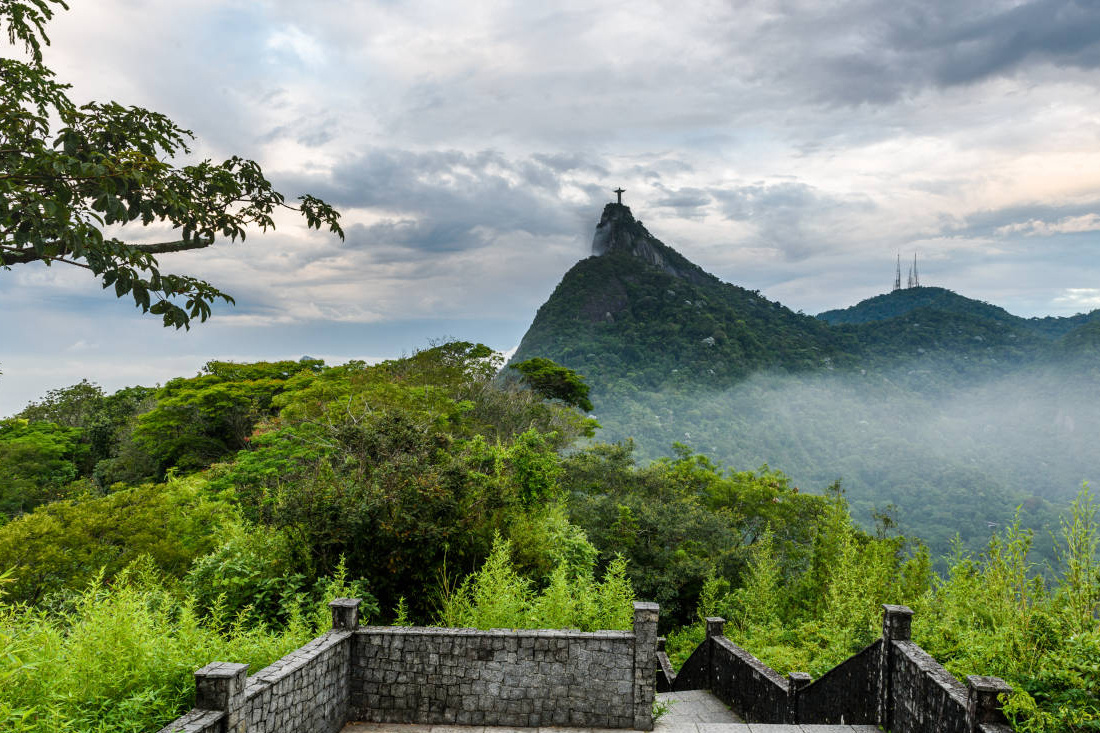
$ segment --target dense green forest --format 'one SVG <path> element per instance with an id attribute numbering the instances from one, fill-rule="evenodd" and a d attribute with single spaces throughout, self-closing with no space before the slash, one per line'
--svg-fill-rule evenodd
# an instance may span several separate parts
<path id="1" fill-rule="evenodd" d="M 924 539 L 937 558 L 948 553 L 957 534 L 967 549 L 978 550 L 1022 508 L 1024 525 L 1036 531 L 1036 556 L 1053 560 L 1052 532 L 1083 481 L 1100 479 L 1100 453 L 1093 448 L 1100 428 L 1100 311 L 1066 318 L 1019 318 L 998 307 L 936 287 L 904 288 L 816 318 L 795 312 L 752 291 L 717 280 L 653 237 L 621 206 L 609 204 L 593 245 L 602 254 L 584 259 L 571 268 L 537 314 L 513 359 L 548 358 L 586 375 L 603 441 L 633 440 L 640 461 L 657 460 L 676 441 L 729 466 L 780 465 L 797 486 L 814 490 L 839 479 L 845 489 L 854 514 L 864 527 L 871 527 L 876 514 L 891 513 L 907 533 Z"/>
<path id="2" fill-rule="evenodd" d="M 915 638 L 957 674 L 1000 674 L 1017 688 L 1009 706 L 1024 731 L 1095 730 L 1100 716 L 1100 636 L 1093 618 L 1100 603 L 1100 540 L 1095 503 L 1086 491 L 1068 514 L 1045 573 L 1029 563 L 1030 533 L 1009 517 L 979 554 L 959 548 L 938 576 L 925 546 L 902 536 L 888 514 L 866 531 L 853 521 L 842 486 L 826 483 L 798 488 L 777 469 L 726 468 L 678 443 L 670 456 L 639 463 L 632 442 L 591 442 L 597 424 L 574 407 L 584 395 L 582 378 L 547 361 L 500 372 L 501 357 L 484 346 L 459 341 L 372 366 L 357 362 L 331 367 L 315 360 L 246 364 L 211 362 L 196 376 L 109 394 L 86 382 L 52 392 L 0 424 L 0 486 L 5 503 L 0 536 L 0 728 L 17 731 L 138 731 L 155 729 L 189 707 L 195 668 L 215 658 L 263 666 L 325 627 L 327 598 L 359 595 L 369 622 L 514 627 L 625 628 L 633 599 L 656 600 L 673 653 L 681 657 L 701 638 L 700 615 L 719 613 L 730 619 L 729 634 L 778 669 L 822 672 L 876 636 L 881 602 L 906 603 L 917 610 Z"/>

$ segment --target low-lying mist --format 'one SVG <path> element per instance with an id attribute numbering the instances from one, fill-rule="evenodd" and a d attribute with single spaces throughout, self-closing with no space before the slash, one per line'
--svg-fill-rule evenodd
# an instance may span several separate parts
<path id="1" fill-rule="evenodd" d="M 810 375 L 759 373 L 724 393 L 637 392 L 597 406 L 598 418 L 607 428 L 598 436 L 605 441 L 633 437 L 641 460 L 669 454 L 672 442 L 680 442 L 739 471 L 766 464 L 786 472 L 801 489 L 817 493 L 839 478 L 856 516 L 870 527 L 874 513 L 894 507 L 901 532 L 922 538 L 937 555 L 948 551 L 956 533 L 966 548 L 983 548 L 991 534 L 1011 522 L 1019 506 L 1022 525 L 1036 528 L 1037 557 L 1050 556 L 1051 538 L 1044 528 L 1057 525 L 1057 517 L 1086 481 L 1100 479 L 1100 452 L 1095 441 L 1100 433 L 1100 394 L 1096 372 L 1079 366 L 1044 365 L 983 378 L 959 374 L 949 365 L 927 362 L 890 371 L 820 372 Z"/>

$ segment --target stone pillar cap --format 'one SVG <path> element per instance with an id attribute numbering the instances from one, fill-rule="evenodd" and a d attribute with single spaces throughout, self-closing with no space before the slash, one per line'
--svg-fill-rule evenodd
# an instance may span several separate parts
<path id="1" fill-rule="evenodd" d="M 969 675 L 966 677 L 967 687 L 979 691 L 986 692 L 1007 693 L 1012 691 L 1012 687 L 1001 678 L 989 676 Z"/>
<path id="2" fill-rule="evenodd" d="M 195 675 L 199 676 L 217 678 L 228 678 L 237 676 L 241 671 L 249 669 L 249 664 L 245 663 L 212 662 L 195 671 Z"/>
<path id="3" fill-rule="evenodd" d="M 642 611 L 652 611 L 656 612 L 659 611 L 659 605 L 654 602 L 633 602 L 633 608 L 635 612 Z"/>
<path id="4" fill-rule="evenodd" d="M 903 605 L 897 605 L 883 604 L 882 607 L 887 614 L 891 614 L 911 616 L 914 615 L 914 611 L 908 607 Z"/>
<path id="5" fill-rule="evenodd" d="M 327 604 L 330 607 L 351 607 L 358 606 L 362 600 L 358 598 L 337 598 Z"/>

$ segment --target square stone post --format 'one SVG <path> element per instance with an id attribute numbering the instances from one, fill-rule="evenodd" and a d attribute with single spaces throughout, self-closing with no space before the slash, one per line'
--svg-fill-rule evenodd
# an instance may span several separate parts
<path id="1" fill-rule="evenodd" d="M 656 603 L 646 602 L 635 602 L 634 607 L 634 660 L 633 703 L 634 720 L 633 727 L 637 730 L 652 730 L 654 725 L 652 708 L 655 694 L 657 671 L 657 626 L 659 607 Z"/>
<path id="2" fill-rule="evenodd" d="M 1006 724 L 1007 721 L 1002 711 L 1002 704 L 998 698 L 1000 694 L 1012 692 L 1012 688 L 1002 679 L 995 677 L 969 675 L 966 680 L 968 695 L 966 718 L 967 730 L 977 733 L 981 724 L 986 723 L 995 723 Z"/>
<path id="3" fill-rule="evenodd" d="M 724 629 L 725 619 L 720 617 L 707 617 L 705 620 L 706 636 L 707 639 L 714 637 L 724 636 Z"/>
<path id="4" fill-rule="evenodd" d="M 812 683 L 812 678 L 809 674 L 802 672 L 792 672 L 788 674 L 788 703 L 787 718 L 786 722 L 790 724 L 799 724 L 799 713 L 798 706 L 800 691 Z"/>
<path id="5" fill-rule="evenodd" d="M 894 666 L 893 641 L 909 641 L 911 637 L 911 619 L 914 612 L 906 606 L 892 605 L 883 605 L 883 632 L 878 669 L 878 691 L 876 707 L 876 723 L 887 730 L 891 729 L 893 722 L 894 704 L 892 684 L 892 673 Z"/>
<path id="6" fill-rule="evenodd" d="M 213 662 L 195 671 L 196 695 L 195 708 L 202 710 L 220 711 L 225 713 L 225 732 L 230 733 L 244 733 L 247 728 L 247 722 L 241 714 L 249 664 Z"/>
<path id="7" fill-rule="evenodd" d="M 707 688 L 713 692 L 715 687 L 714 642 L 714 638 L 720 637 L 724 637 L 724 629 L 725 619 L 721 617 L 705 617 L 705 642 L 707 646 L 706 657 L 707 655 Z"/>
<path id="8" fill-rule="evenodd" d="M 359 619 L 358 612 L 361 599 L 355 598 L 336 598 L 327 605 L 331 608 L 332 618 L 332 630 L 349 630 L 353 631 L 357 629 L 359 625 Z"/>

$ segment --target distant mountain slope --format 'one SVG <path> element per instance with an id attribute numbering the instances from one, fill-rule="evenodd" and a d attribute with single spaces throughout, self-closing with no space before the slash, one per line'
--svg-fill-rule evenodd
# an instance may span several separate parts
<path id="1" fill-rule="evenodd" d="M 990 319 L 994 321 L 1008 323 L 1023 320 L 996 306 L 959 295 L 953 291 L 937 287 L 916 287 L 902 289 L 870 298 L 850 307 L 822 312 L 817 317 L 833 325 L 844 324 L 862 324 L 880 321 L 906 315 L 917 309 L 929 309 Z"/>
<path id="2" fill-rule="evenodd" d="M 1020 318 L 1002 308 L 982 301 L 971 299 L 944 288 L 934 287 L 915 287 L 901 289 L 864 300 L 854 306 L 822 312 L 816 316 L 832 325 L 855 325 L 879 322 L 907 315 L 917 310 L 933 311 L 986 320 L 1024 330 L 1051 340 L 1056 339 L 1085 324 L 1100 321 L 1100 308 L 1089 313 L 1065 317 Z"/>
<path id="3" fill-rule="evenodd" d="M 1019 318 L 996 306 L 940 288 L 910 288 L 872 298 L 849 308 L 806 317 L 745 288 L 721 282 L 657 239 L 622 205 L 608 204 L 593 237 L 593 255 L 573 265 L 539 311 L 513 358 L 547 357 L 580 372 L 588 381 L 602 440 L 633 439 L 642 460 L 669 454 L 675 440 L 740 470 L 765 463 L 789 473 L 797 484 L 815 491 L 841 478 L 856 515 L 869 523 L 875 511 L 894 505 L 904 529 L 926 539 L 935 552 L 945 552 L 957 532 L 970 547 L 983 546 L 992 528 L 1004 525 L 1022 504 L 1025 524 L 1039 529 L 1050 522 L 1052 507 L 1063 506 L 1085 480 L 1100 481 L 1100 454 L 1092 447 L 1100 426 L 1100 311 L 1068 318 Z M 1049 553 L 1049 535 L 1041 530 L 1035 539 L 1041 552 Z"/>
<path id="4" fill-rule="evenodd" d="M 856 344 L 854 336 L 835 333 L 822 321 L 799 314 L 752 291 L 719 281 L 649 234 L 624 205 L 607 204 L 592 246 L 599 254 L 580 261 L 570 269 L 535 318 L 513 358 L 517 361 L 536 356 L 545 356 L 581 372 L 605 395 L 619 390 L 710 387 L 724 388 L 765 367 L 789 371 L 815 370 L 845 361 Z"/>

